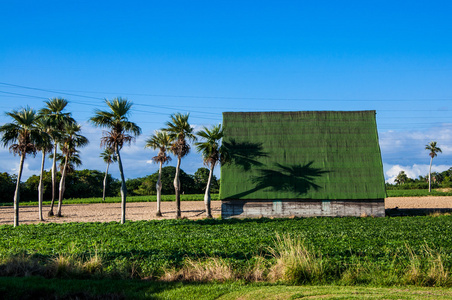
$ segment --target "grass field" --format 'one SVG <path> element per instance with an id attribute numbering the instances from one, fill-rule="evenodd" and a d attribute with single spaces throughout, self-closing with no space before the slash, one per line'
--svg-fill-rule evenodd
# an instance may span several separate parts
<path id="1" fill-rule="evenodd" d="M 412 197 L 435 196 L 452 196 L 452 192 L 446 192 L 433 190 L 430 194 L 427 190 L 387 190 L 387 197 Z M 64 204 L 79 204 L 102 203 L 102 197 L 98 197 L 96 198 L 82 198 L 64 199 Z M 128 196 L 127 199 L 128 202 L 156 202 L 156 195 L 150 195 L 146 196 Z M 203 201 L 204 197 L 204 194 L 188 194 L 186 195 L 181 195 L 181 201 Z M 105 203 L 121 203 L 121 198 L 119 197 L 106 197 Z M 19 204 L 24 206 L 31 205 L 38 205 L 38 201 L 28 201 L 24 200 Z M 174 195 L 162 195 L 162 201 L 174 201 Z M 211 194 L 212 200 L 219 200 L 219 194 Z M 0 206 L 12 206 L 14 203 L 0 203 Z M 50 201 L 44 201 L 43 204 L 46 205 L 50 205 Z"/>
<path id="2" fill-rule="evenodd" d="M 242 282 L 218 283 L 175 283 L 129 280 L 114 280 L 110 279 L 96 280 L 58 279 L 47 279 L 40 277 L 10 278 L 5 277 L 0 277 L 0 299 L 38 299 L 42 297 L 56 299 L 60 298 L 69 299 L 104 299 L 186 299 L 203 300 L 220 299 L 225 300 L 240 299 L 244 300 L 265 299 L 332 299 L 452 299 L 452 290 L 441 288 L 424 288 L 420 287 L 400 288 L 341 286 L 291 286 L 279 284 L 247 284 Z"/>
<path id="3" fill-rule="evenodd" d="M 102 197 L 97 197 L 95 198 L 80 198 L 64 199 L 64 204 L 83 204 L 102 203 Z M 127 196 L 127 202 L 157 202 L 157 195 L 148 195 L 146 196 Z M 204 194 L 181 194 L 181 201 L 204 201 Z M 121 203 L 121 197 L 106 197 L 104 204 L 105 203 Z M 38 201 L 25 201 L 20 201 L 20 205 L 26 206 L 31 205 L 35 206 L 38 205 Z M 162 195 L 162 201 L 175 201 L 175 195 Z M 219 200 L 219 194 L 211 194 L 212 200 Z M 0 203 L 0 206 L 12 206 L 14 203 Z M 43 201 L 43 205 L 50 205 L 52 201 Z M 59 201 L 57 199 L 56 203 Z"/>
<path id="4" fill-rule="evenodd" d="M 437 190 L 433 190 L 429 194 L 428 190 L 387 190 L 387 196 L 390 197 L 415 197 L 436 196 L 452 196 L 452 191 L 450 191 L 446 192 Z"/>

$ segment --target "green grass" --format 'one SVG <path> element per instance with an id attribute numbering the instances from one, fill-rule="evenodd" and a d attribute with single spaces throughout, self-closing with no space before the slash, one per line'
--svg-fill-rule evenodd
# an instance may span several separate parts
<path id="1" fill-rule="evenodd" d="M 417 287 L 403 288 L 332 286 L 292 286 L 277 284 L 246 284 L 242 282 L 216 283 L 170 283 L 135 280 L 114 280 L 110 279 L 96 280 L 58 279 L 47 279 L 40 277 L 26 277 L 22 278 L 0 277 L 0 299 L 37 299 L 41 297 L 47 299 L 57 299 L 61 298 L 68 299 L 97 299 L 188 299 L 202 300 L 219 299 L 224 300 L 241 299 L 245 300 L 260 299 L 300 299 L 304 298 L 341 299 L 452 299 L 452 290 L 440 288 L 423 288 Z"/>
<path id="2" fill-rule="evenodd" d="M 414 190 L 387 190 L 387 196 L 390 197 L 414 197 L 435 196 L 452 196 L 452 192 L 444 192 L 433 190 L 429 194 L 428 190 L 422 190 L 416 189 Z"/>
<path id="3" fill-rule="evenodd" d="M 62 204 L 85 204 L 102 203 L 102 197 L 97 197 L 95 198 L 80 198 L 64 199 Z M 146 196 L 127 196 L 127 202 L 157 202 L 157 195 L 148 195 Z M 181 194 L 181 201 L 204 201 L 204 194 Z M 106 197 L 105 203 L 121 203 L 121 197 Z M 34 206 L 38 205 L 38 201 L 25 201 L 20 201 L 20 205 L 27 206 Z M 162 195 L 162 201 L 175 201 L 175 196 L 173 195 Z M 219 200 L 219 194 L 211 194 L 212 200 Z M 0 203 L 0 206 L 12 206 L 14 203 Z M 52 201 L 43 201 L 43 205 L 50 205 Z"/>
<path id="4" fill-rule="evenodd" d="M 442 192 L 434 190 L 430 193 L 426 190 L 387 190 L 387 197 L 406 197 L 439 196 L 452 196 L 452 192 Z M 96 197 L 94 198 L 80 198 L 64 199 L 64 204 L 85 204 L 102 203 L 102 197 Z M 146 196 L 128 196 L 127 199 L 128 202 L 156 202 L 156 195 L 150 195 Z M 181 201 L 203 201 L 204 197 L 204 194 L 185 194 L 181 196 Z M 119 197 L 106 197 L 105 203 L 121 203 L 121 198 Z M 39 202 L 35 201 L 28 201 L 24 200 L 19 204 L 22 206 L 37 206 Z M 162 201 L 175 201 L 174 195 L 162 195 Z M 219 194 L 211 194 L 212 200 L 219 200 Z M 0 206 L 12 206 L 14 203 L 0 203 Z M 50 205 L 51 201 L 44 201 L 43 204 L 46 205 Z"/>

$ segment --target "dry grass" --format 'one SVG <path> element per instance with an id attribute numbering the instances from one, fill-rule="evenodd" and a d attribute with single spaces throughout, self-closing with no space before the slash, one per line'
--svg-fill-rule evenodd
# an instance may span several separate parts
<path id="1" fill-rule="evenodd" d="M 7 258 L 0 261 L 0 276 L 9 276 L 18 277 L 38 275 L 44 275 L 46 272 L 46 268 L 36 259 L 24 254 L 19 255 L 11 256 Z"/>
<path id="2" fill-rule="evenodd" d="M 220 258 L 215 257 L 204 260 L 194 260 L 190 258 L 187 258 L 183 267 L 179 270 L 173 269 L 169 269 L 165 270 L 164 275 L 159 279 L 165 281 L 197 281 L 199 282 L 216 281 L 224 282 L 229 280 L 236 279 L 237 277 L 232 267 L 224 260 Z"/>
<path id="3" fill-rule="evenodd" d="M 408 284 L 423 286 L 448 286 L 452 283 L 449 271 L 445 268 L 443 256 L 440 252 L 436 251 L 425 245 L 423 251 L 422 255 L 416 254 L 411 248 L 407 247 L 410 257 L 410 264 L 405 274 L 405 279 Z"/>
<path id="4" fill-rule="evenodd" d="M 434 211 L 436 212 L 433 212 L 429 214 L 428 215 L 428 216 L 433 217 L 445 216 L 449 216 L 452 214 L 448 212 Z"/>
<path id="5" fill-rule="evenodd" d="M 313 249 L 309 248 L 298 238 L 293 238 L 288 235 L 283 236 L 282 238 L 278 235 L 276 235 L 276 243 L 275 248 L 270 248 L 270 251 L 276 260 L 276 263 L 272 266 L 268 277 L 273 281 L 281 280 L 298 283 L 303 283 L 310 282 L 315 279 L 320 279 L 324 273 L 324 267 L 321 253 L 316 253 Z"/>

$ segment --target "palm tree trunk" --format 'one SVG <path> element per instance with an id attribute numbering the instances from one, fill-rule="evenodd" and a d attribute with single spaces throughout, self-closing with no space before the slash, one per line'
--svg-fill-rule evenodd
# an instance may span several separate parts
<path id="1" fill-rule="evenodd" d="M 56 196 L 56 160 L 57 148 L 57 144 L 55 140 L 54 141 L 54 150 L 53 154 L 52 171 L 52 195 L 50 211 L 48 212 L 48 216 L 53 216 L 54 214 L 53 209 Z"/>
<path id="2" fill-rule="evenodd" d="M 431 157 L 431 159 L 429 171 L 429 194 L 431 191 L 431 173 L 432 163 L 433 157 Z"/>
<path id="3" fill-rule="evenodd" d="M 121 224 L 124 224 L 126 219 L 125 217 L 126 211 L 126 198 L 127 192 L 124 175 L 122 163 L 118 147 L 117 145 L 115 150 L 117 155 L 118 160 L 118 164 L 121 178 L 121 191 L 120 189 L 121 197 Z"/>
<path id="4" fill-rule="evenodd" d="M 111 163 L 107 163 L 107 166 L 103 182 L 103 195 L 102 202 L 105 202 L 106 192 L 107 177 L 109 168 L 109 164 Z"/>
<path id="5" fill-rule="evenodd" d="M 19 170 L 17 179 L 15 192 L 14 197 L 14 227 L 17 227 L 19 224 L 19 210 L 20 190 L 20 183 L 25 157 L 25 153 L 22 153 L 21 157 L 20 162 Z"/>
<path id="6" fill-rule="evenodd" d="M 212 177 L 213 175 L 214 165 L 212 165 L 210 170 L 208 180 L 204 198 L 204 200 L 206 208 L 206 217 L 208 218 L 212 218 L 211 209 L 211 200 L 210 189 Z"/>
<path id="7" fill-rule="evenodd" d="M 176 172 L 175 176 L 174 183 L 176 202 L 176 218 L 179 219 L 181 218 L 180 199 L 180 181 L 179 176 L 180 170 L 181 158 L 182 157 L 178 156 L 178 160 L 176 168 Z"/>
<path id="8" fill-rule="evenodd" d="M 162 163 L 161 161 L 159 167 L 159 171 L 158 180 L 156 185 L 157 195 L 157 209 L 156 216 L 160 217 L 161 215 L 162 217 L 161 208 L 161 198 L 162 184 L 161 179 L 162 167 Z"/>
<path id="9" fill-rule="evenodd" d="M 66 172 L 68 162 L 68 158 L 66 155 L 65 160 L 65 162 L 61 176 L 60 184 L 59 189 L 59 197 L 58 206 L 57 217 L 62 217 L 62 212 L 61 214 L 62 209 L 62 205 L 63 197 L 65 189 L 65 179 L 67 171 Z"/>
<path id="10" fill-rule="evenodd" d="M 44 221 L 43 216 L 42 208 L 43 196 L 43 177 L 45 161 L 45 150 L 43 150 L 42 153 L 42 159 L 41 170 L 38 188 L 38 193 L 39 219 L 40 221 Z"/>

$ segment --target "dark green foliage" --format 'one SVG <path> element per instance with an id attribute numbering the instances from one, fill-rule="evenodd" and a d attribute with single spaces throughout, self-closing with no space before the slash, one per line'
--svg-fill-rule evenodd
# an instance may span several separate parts
<path id="1" fill-rule="evenodd" d="M 425 176 L 419 176 L 418 178 L 414 179 L 407 177 L 405 182 L 397 184 L 397 182 L 393 183 L 386 183 L 386 190 L 411 190 L 428 189 L 428 174 Z M 452 188 L 452 168 L 448 168 L 450 169 L 440 172 L 432 172 L 431 177 L 432 177 L 432 181 L 431 188 Z M 429 195 L 434 195 L 433 193 Z M 431 192 L 434 193 L 434 191 Z"/>
<path id="2" fill-rule="evenodd" d="M 14 194 L 17 177 L 16 175 L 9 175 L 8 173 L 4 172 L 0 174 L 0 202 L 2 203 L 7 202 L 11 202 L 12 204 L 13 200 Z"/>
<path id="3" fill-rule="evenodd" d="M 200 168 L 195 172 L 194 177 L 195 182 L 197 191 L 199 191 L 199 193 L 204 193 L 206 188 L 209 174 L 209 169 L 205 168 Z M 218 193 L 219 191 L 219 182 L 215 175 L 213 175 L 210 190 L 211 193 Z"/>
<path id="4" fill-rule="evenodd" d="M 141 178 L 140 179 L 140 183 L 133 187 L 133 193 L 136 195 L 156 195 L 156 185 L 158 178 L 158 170 L 154 174 Z M 167 166 L 162 168 L 162 175 L 161 179 L 162 183 L 162 195 L 174 195 L 175 192 L 173 183 L 174 181 L 175 172 L 176 168 L 172 166 Z M 181 194 L 199 194 L 203 191 L 199 189 L 195 181 L 194 176 L 186 173 L 181 169 L 180 172 L 181 190 Z M 129 181 L 127 179 L 126 186 Z M 129 192 L 129 186 L 128 188 L 128 194 Z"/>
<path id="5" fill-rule="evenodd" d="M 81 198 L 98 197 L 102 195 L 103 185 L 103 180 L 105 173 L 95 170 L 86 170 L 76 171 L 66 176 L 66 185 L 65 198 Z M 115 180 L 114 180 L 109 173 L 107 176 L 107 183 L 106 196 L 114 196 L 118 195 L 119 191 L 119 183 Z"/>
<path id="6" fill-rule="evenodd" d="M 67 175 L 66 180 L 66 185 L 65 198 L 82 198 L 101 197 L 102 195 L 103 183 L 103 177 L 105 173 L 94 170 L 77 170 Z M 21 202 L 37 201 L 38 195 L 39 175 L 31 175 L 26 181 L 21 183 Z M 12 203 L 13 196 L 14 192 L 15 182 L 13 183 L 11 192 L 11 187 L 10 178 L 15 180 L 15 175 L 11 176 L 6 173 L 0 173 L 0 203 Z M 107 188 L 106 193 L 109 197 L 119 195 L 119 182 L 108 174 L 107 179 Z M 44 191 L 44 202 L 51 199 L 51 171 L 45 171 L 43 175 Z M 60 181 L 60 173 L 57 173 L 57 181 Z"/>
<path id="7" fill-rule="evenodd" d="M 277 112 L 223 113 L 224 134 L 223 145 L 228 151 L 228 162 L 221 167 L 221 186 L 220 199 L 376 199 L 385 197 L 383 169 L 378 141 L 375 111 L 338 112 L 325 111 L 323 112 Z"/>
<path id="8" fill-rule="evenodd" d="M 127 179 L 125 183 L 127 191 L 127 195 L 131 196 L 135 195 L 139 195 L 140 194 L 136 192 L 139 188 L 142 183 L 144 182 L 145 178 L 146 177 L 143 177 L 139 178 Z"/>

